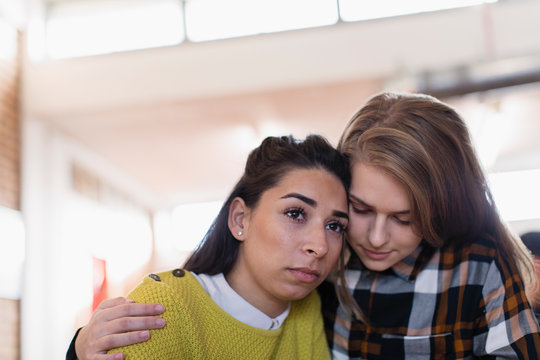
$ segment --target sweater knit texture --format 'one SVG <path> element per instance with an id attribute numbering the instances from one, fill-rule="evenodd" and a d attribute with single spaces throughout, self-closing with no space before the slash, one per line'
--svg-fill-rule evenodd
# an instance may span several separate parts
<path id="1" fill-rule="evenodd" d="M 293 302 L 288 317 L 280 328 L 273 330 L 264 330 L 252 327 L 232 317 L 217 305 L 205 291 L 199 282 L 189 271 L 177 270 L 155 274 L 151 274 L 127 296 L 134 301 L 160 303 L 166 307 L 162 316 L 168 322 L 163 329 L 151 330 L 151 338 L 146 342 L 115 349 L 109 352 L 124 352 L 126 360 L 147 359 L 251 359 L 276 359 L 285 360 L 330 359 L 328 347 L 323 328 L 320 298 L 315 290 L 305 298 Z"/>

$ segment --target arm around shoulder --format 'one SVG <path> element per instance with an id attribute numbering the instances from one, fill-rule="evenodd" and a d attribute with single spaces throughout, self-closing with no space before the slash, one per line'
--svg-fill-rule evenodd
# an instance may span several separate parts
<path id="1" fill-rule="evenodd" d="M 131 292 L 128 297 L 138 303 L 156 303 L 164 305 L 165 309 L 161 317 L 166 320 L 166 325 L 162 329 L 150 330 L 150 339 L 145 342 L 112 349 L 108 353 L 112 353 L 121 352 L 125 354 L 125 358 L 130 360 L 143 359 L 154 359 L 177 358 L 172 346 L 169 346 L 169 342 L 174 339 L 179 330 L 177 328 L 180 322 L 176 312 L 171 310 L 178 306 L 172 290 L 168 285 L 157 280 L 159 277 L 154 276 L 148 277 Z"/>

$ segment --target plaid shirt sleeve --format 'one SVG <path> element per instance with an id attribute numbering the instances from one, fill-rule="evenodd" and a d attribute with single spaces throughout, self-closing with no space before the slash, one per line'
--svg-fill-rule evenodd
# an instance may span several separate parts
<path id="1" fill-rule="evenodd" d="M 320 288 L 326 332 L 333 359 L 462 359 L 473 358 L 496 359 L 540 359 L 540 339 L 538 323 L 525 295 L 523 284 L 513 263 L 507 261 L 497 252 L 494 242 L 479 240 L 474 243 L 458 249 L 451 247 L 442 250 L 418 251 L 413 258 L 405 259 L 405 263 L 383 272 L 371 272 L 352 260 L 346 273 L 347 286 L 370 321 L 369 325 L 350 319 L 339 304 L 331 283 L 324 283 Z"/>

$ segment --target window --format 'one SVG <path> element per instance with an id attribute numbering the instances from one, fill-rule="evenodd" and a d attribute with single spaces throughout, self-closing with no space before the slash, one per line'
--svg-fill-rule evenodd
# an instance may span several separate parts
<path id="1" fill-rule="evenodd" d="M 91 55 L 179 44 L 184 38 L 181 1 L 175 0 L 134 0 L 130 1 L 114 0 L 99 0 L 90 2 L 83 1 L 69 2 L 61 1 L 50 5 L 46 27 L 47 47 L 47 53 L 50 58 L 62 58 Z"/>
<path id="2" fill-rule="evenodd" d="M 357 21 L 469 6 L 494 2 L 498 0 L 379 0 L 373 1 L 343 0 L 159 0 L 48 0 L 46 27 L 47 56 L 51 58 L 61 58 L 91 55 L 180 44 L 186 39 L 197 42 L 332 25 L 340 21 Z"/>
<path id="3" fill-rule="evenodd" d="M 192 41 L 203 41 L 266 33 L 335 24 L 338 20 L 337 0 L 231 0 L 227 1 L 217 0 L 193 0 L 186 2 L 186 18 L 187 38 Z"/>
<path id="4" fill-rule="evenodd" d="M 495 203 L 496 203 L 502 218 L 506 221 L 516 221 L 534 219 L 540 219 L 540 190 L 538 189 L 540 182 L 540 169 L 529 170 L 497 173 L 489 174 L 490 187 L 492 191 Z"/>
<path id="5" fill-rule="evenodd" d="M 355 21 L 373 19 L 425 12 L 470 6 L 479 4 L 496 2 L 498 0 L 411 0 L 407 1 L 399 0 L 384 0 L 370 1 L 348 0 L 339 0 L 340 12 L 342 20 L 347 21 Z"/>
<path id="6" fill-rule="evenodd" d="M 0 275 L 2 279 L 0 283 L 0 298 L 20 299 L 23 264 L 25 256 L 25 230 L 21 214 L 17 211 L 0 206 L 0 237 L 2 240 L 0 248 Z"/>

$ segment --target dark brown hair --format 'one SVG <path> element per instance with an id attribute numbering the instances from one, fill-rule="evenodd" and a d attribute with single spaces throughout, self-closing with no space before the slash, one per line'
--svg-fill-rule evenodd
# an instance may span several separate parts
<path id="1" fill-rule="evenodd" d="M 288 172 L 299 169 L 322 169 L 336 176 L 343 184 L 347 192 L 350 184 L 350 172 L 348 163 L 342 155 L 330 145 L 326 139 L 318 135 L 311 135 L 302 141 L 298 140 L 291 136 L 267 137 L 261 144 L 249 154 L 243 175 L 230 194 L 201 243 L 184 265 L 185 269 L 198 273 L 203 273 L 211 275 L 222 273 L 227 274 L 235 263 L 238 253 L 240 243 L 232 235 L 228 226 L 229 207 L 234 198 L 240 197 L 248 207 L 254 209 L 257 205 L 263 193 L 271 188 L 275 187 Z"/>

